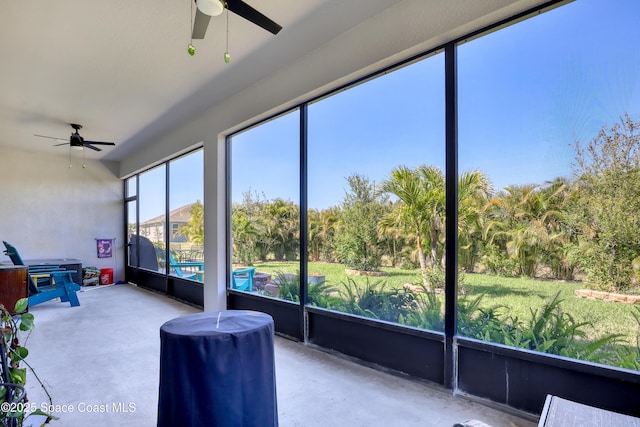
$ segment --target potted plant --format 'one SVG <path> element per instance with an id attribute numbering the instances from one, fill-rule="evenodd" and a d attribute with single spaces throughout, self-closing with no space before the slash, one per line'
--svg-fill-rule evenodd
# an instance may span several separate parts
<path id="1" fill-rule="evenodd" d="M 20 333 L 31 331 L 34 326 L 34 315 L 27 312 L 28 304 L 28 298 L 22 298 L 16 302 L 13 312 L 19 314 L 13 315 L 0 303 L 0 425 L 12 427 L 25 427 L 33 425 L 26 419 L 33 415 L 45 420 L 38 425 L 48 424 L 50 420 L 58 418 L 44 412 L 34 404 L 28 403 L 25 388 L 28 368 L 44 390 L 49 400 L 49 407 L 53 406 L 51 397 L 33 369 L 25 360 L 28 355 L 28 350 L 20 343 Z"/>

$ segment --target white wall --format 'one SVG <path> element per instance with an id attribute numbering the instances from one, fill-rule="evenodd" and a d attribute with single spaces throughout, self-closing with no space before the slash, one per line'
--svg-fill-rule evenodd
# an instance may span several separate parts
<path id="1" fill-rule="evenodd" d="M 14 245 L 24 259 L 45 258 L 76 258 L 81 260 L 84 266 L 95 266 L 99 268 L 116 268 L 114 280 L 124 279 L 122 262 L 124 258 L 123 189 L 122 181 L 110 170 L 117 170 L 116 164 L 105 164 L 95 161 L 86 161 L 86 170 L 81 167 L 82 161 L 74 151 L 73 167 L 69 168 L 68 151 L 62 156 L 54 156 L 0 147 L 0 238 Z M 97 259 L 95 238 L 116 238 L 113 258 Z M 10 261 L 6 255 L 0 254 L 0 262 Z"/>

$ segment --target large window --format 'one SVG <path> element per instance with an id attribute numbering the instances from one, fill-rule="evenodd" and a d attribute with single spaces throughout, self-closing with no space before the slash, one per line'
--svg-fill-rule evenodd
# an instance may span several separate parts
<path id="1" fill-rule="evenodd" d="M 183 278 L 194 280 L 203 281 L 204 277 L 204 229 L 203 150 L 199 150 L 173 160 L 169 162 L 169 207 L 170 235 L 168 240 L 169 244 L 169 262 L 168 273 Z"/>
<path id="2" fill-rule="evenodd" d="M 447 319 L 447 334 L 635 370 L 640 370 L 640 305 L 628 304 L 640 299 L 640 57 L 637 1 L 621 0 L 614 5 L 601 0 L 579 0 L 447 46 L 450 93 L 445 101 L 445 53 L 436 52 L 306 104 L 300 110 L 258 125 L 231 138 L 231 227 L 233 270 L 242 270 L 232 288 L 299 302 L 300 286 L 306 287 L 309 305 L 333 310 L 327 317 L 345 319 L 338 312 L 441 332 Z M 446 227 L 455 227 L 459 242 L 454 254 L 445 252 Z M 457 262 L 456 296 L 444 266 Z M 457 165 L 457 176 L 445 170 L 445 146 L 450 143 L 448 165 Z M 446 200 L 447 186 L 457 186 L 457 200 Z M 307 259 L 300 259 L 300 232 L 306 244 Z M 455 345 L 445 347 L 451 362 L 455 360 Z M 457 212 L 457 224 L 448 223 L 446 213 Z M 444 295 L 451 296 L 446 305 L 458 311 L 444 313 Z M 446 136 L 445 123 L 458 125 Z M 468 339 L 459 341 L 471 347 L 480 345 Z M 299 163 L 301 146 L 307 156 Z M 306 312 L 327 314 L 323 309 Z M 424 336 L 443 336 L 419 331 Z"/>
<path id="3" fill-rule="evenodd" d="M 137 211 L 137 176 L 129 178 L 125 181 L 125 200 L 126 208 L 125 208 L 127 220 L 127 242 L 132 242 L 132 236 L 136 236 L 138 234 Z M 129 255 L 127 261 L 128 265 L 136 267 L 138 266 L 138 256 L 137 251 L 134 255 L 132 246 L 129 246 Z"/>
<path id="4" fill-rule="evenodd" d="M 178 277 L 202 282 L 204 278 L 204 206 L 203 175 L 203 150 L 199 149 L 132 177 L 125 182 L 125 195 L 127 206 L 129 254 L 129 266 L 140 268 Z M 167 211 L 170 217 L 167 223 Z"/>
<path id="5" fill-rule="evenodd" d="M 300 105 L 300 110 L 265 122 L 227 139 L 230 192 L 231 287 L 248 293 L 230 291 L 231 308 L 257 307 L 273 315 L 278 331 L 313 344 L 530 412 L 539 411 L 547 394 L 551 393 L 618 411 L 637 412 L 633 399 L 640 369 L 640 54 L 639 2 L 633 1 L 580 0 L 545 4 L 544 8 L 446 44 L 438 49 Z M 276 297 L 299 305 L 288 304 L 265 297 Z"/>
<path id="6" fill-rule="evenodd" d="M 460 201 L 459 266 L 465 270 L 458 287 L 466 294 L 459 299 L 459 332 L 463 335 L 518 347 L 638 370 L 640 366 L 638 343 L 640 312 L 633 304 L 626 304 L 639 290 L 640 266 L 640 66 L 638 5 L 632 0 L 615 2 L 580 0 L 461 45 L 458 49 L 459 119 L 459 171 L 478 175 L 475 180 L 464 179 L 465 185 L 476 185 L 470 190 L 459 186 L 460 193 L 469 196 Z"/>
<path id="7" fill-rule="evenodd" d="M 444 54 L 438 53 L 311 104 L 307 107 L 307 170 L 300 170 L 300 114 L 296 111 L 261 124 L 231 138 L 231 188 L 232 288 L 296 302 L 300 302 L 300 286 L 307 286 L 308 304 L 341 312 L 428 329 L 443 330 L 442 292 L 444 285 L 445 176 L 444 163 Z M 306 278 L 300 267 L 300 225 L 299 185 L 301 172 L 307 174 L 307 244 Z"/>
<path id="8" fill-rule="evenodd" d="M 361 316 L 428 329 L 441 330 L 443 326 L 442 298 L 436 294 L 444 287 L 445 183 L 444 54 L 438 53 L 313 103 L 308 107 L 308 198 L 309 304 Z"/>
<path id="9" fill-rule="evenodd" d="M 233 270 L 231 280 L 232 289 L 284 299 L 299 301 L 300 267 L 300 205 L 299 201 L 300 149 L 299 112 L 295 110 L 234 136 L 230 144 L 232 155 L 231 174 L 232 192 L 231 221 L 232 255 Z"/>
<path id="10" fill-rule="evenodd" d="M 142 238 L 138 250 L 142 252 L 148 246 L 144 244 L 150 242 L 154 249 L 157 258 L 157 262 L 140 262 L 139 267 L 162 272 L 166 272 L 166 213 L 166 166 L 162 165 L 139 175 L 139 192 L 138 196 L 139 214 L 139 233 Z M 139 259 L 152 260 L 151 256 L 144 256 L 141 254 Z"/>

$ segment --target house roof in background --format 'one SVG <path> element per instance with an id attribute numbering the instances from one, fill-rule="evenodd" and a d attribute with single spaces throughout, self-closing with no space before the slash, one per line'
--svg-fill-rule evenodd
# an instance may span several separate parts
<path id="1" fill-rule="evenodd" d="M 188 222 L 191 218 L 191 208 L 197 203 L 191 203 L 180 207 L 173 210 L 169 212 L 170 223 L 184 223 Z M 159 215 L 141 223 L 141 225 L 151 225 L 165 222 L 165 215 Z"/>

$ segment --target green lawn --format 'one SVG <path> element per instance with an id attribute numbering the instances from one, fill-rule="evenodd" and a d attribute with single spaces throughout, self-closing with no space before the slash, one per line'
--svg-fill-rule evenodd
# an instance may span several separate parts
<path id="1" fill-rule="evenodd" d="M 325 281 L 330 284 L 337 284 L 346 280 L 345 267 L 343 264 L 329 263 L 310 262 L 308 268 L 310 274 L 320 274 L 325 275 Z M 383 277 L 373 277 L 369 278 L 370 281 L 383 280 L 387 282 L 389 287 L 400 287 L 407 283 L 413 283 L 420 280 L 419 271 L 415 270 L 386 268 L 381 269 L 389 274 Z M 264 263 L 256 263 L 257 272 L 263 272 L 273 274 L 278 272 L 289 273 L 296 273 L 299 269 L 299 264 L 296 262 L 266 262 Z M 349 276 L 357 282 L 364 284 L 368 278 L 362 276 Z"/>
<path id="2" fill-rule="evenodd" d="M 585 329 L 592 338 L 615 333 L 622 334 L 628 337 L 630 343 L 634 343 L 640 331 L 632 315 L 633 305 L 583 299 L 575 296 L 574 291 L 586 287 L 581 283 L 531 279 L 523 277 L 519 278 L 512 278 L 493 276 L 482 274 L 465 274 L 463 279 L 468 298 L 483 294 L 482 307 L 503 306 L 508 314 L 523 319 L 529 318 L 531 309 L 535 310 L 551 300 L 556 293 L 560 291 L 560 297 L 563 301 L 561 305 L 564 311 L 569 313 L 579 322 L 590 322 L 594 327 Z M 382 277 L 370 277 L 370 281 L 384 280 L 389 287 L 400 287 L 407 283 L 420 282 L 419 270 L 381 268 L 389 275 Z M 323 274 L 327 283 L 333 285 L 346 281 L 345 267 L 341 264 L 313 263 L 309 264 L 309 274 Z M 278 272 L 296 273 L 299 267 L 297 262 L 267 262 L 256 264 L 257 271 L 274 274 Z M 350 276 L 357 284 L 364 284 L 368 278 L 360 276 Z"/>

